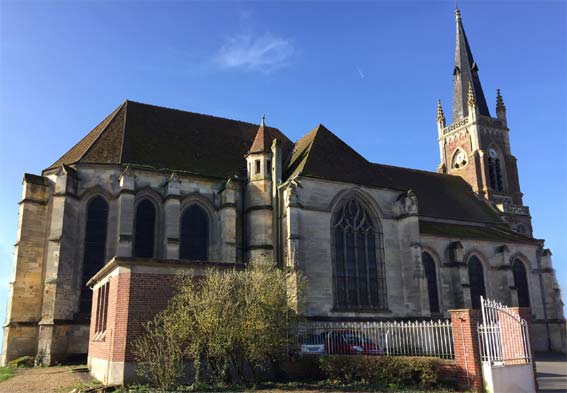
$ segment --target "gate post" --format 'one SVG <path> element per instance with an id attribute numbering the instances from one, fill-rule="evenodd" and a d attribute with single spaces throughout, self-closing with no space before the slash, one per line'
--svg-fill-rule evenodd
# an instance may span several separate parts
<path id="1" fill-rule="evenodd" d="M 463 309 L 457 310 L 449 310 L 451 318 L 453 333 L 453 340 L 456 365 L 460 371 L 457 377 L 458 384 L 462 387 L 470 388 L 473 393 L 481 393 L 484 391 L 477 325 L 482 321 L 481 310 Z"/>
<path id="2" fill-rule="evenodd" d="M 525 320 L 528 328 L 528 337 L 530 349 L 530 353 L 529 354 L 533 370 L 534 379 L 534 383 L 536 391 L 539 389 L 537 377 L 536 364 L 534 355 L 533 344 L 533 334 L 532 325 L 533 321 L 531 312 L 531 308 L 521 307 L 510 307 L 509 310 L 517 315 L 521 318 Z"/>

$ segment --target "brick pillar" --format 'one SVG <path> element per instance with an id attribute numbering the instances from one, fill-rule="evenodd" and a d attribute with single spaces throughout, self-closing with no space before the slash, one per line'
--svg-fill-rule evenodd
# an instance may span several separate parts
<path id="1" fill-rule="evenodd" d="M 457 380 L 460 386 L 468 388 L 473 392 L 480 393 L 484 392 L 479 346 L 477 326 L 482 317 L 480 310 L 462 309 L 458 310 L 449 310 L 453 329 L 453 339 L 456 364 L 460 371 Z"/>
<path id="2" fill-rule="evenodd" d="M 534 378 L 534 383 L 536 391 L 539 390 L 537 378 L 536 364 L 534 355 L 533 344 L 533 332 L 532 325 L 533 321 L 531 312 L 531 308 L 521 307 L 511 307 L 510 310 L 526 321 L 528 328 L 528 336 L 530 348 L 530 355 L 532 363 L 533 372 Z"/>

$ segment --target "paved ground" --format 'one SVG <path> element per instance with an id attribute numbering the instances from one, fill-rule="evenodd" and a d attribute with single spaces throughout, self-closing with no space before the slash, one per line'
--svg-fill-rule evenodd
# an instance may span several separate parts
<path id="1" fill-rule="evenodd" d="M 567 356 L 560 354 L 536 354 L 536 364 L 539 389 L 540 393 L 567 393 Z"/>

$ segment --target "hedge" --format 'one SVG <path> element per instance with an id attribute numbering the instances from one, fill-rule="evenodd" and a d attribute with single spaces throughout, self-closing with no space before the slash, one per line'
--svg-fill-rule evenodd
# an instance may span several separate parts
<path id="1" fill-rule="evenodd" d="M 334 355 L 320 357 L 320 369 L 330 381 L 334 381 L 345 384 L 360 383 L 386 387 L 390 386 L 430 388 L 438 385 L 440 381 L 439 375 L 441 362 L 437 358 L 417 357 L 362 356 Z"/>

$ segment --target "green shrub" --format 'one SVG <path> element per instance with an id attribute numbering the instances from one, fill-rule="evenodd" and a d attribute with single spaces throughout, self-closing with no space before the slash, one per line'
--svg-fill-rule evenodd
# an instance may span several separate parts
<path id="1" fill-rule="evenodd" d="M 418 387 L 427 388 L 436 386 L 439 381 L 439 360 L 435 358 L 415 357 L 358 356 L 337 355 L 323 356 L 320 360 L 320 368 L 327 378 L 332 381 L 346 384 L 359 383 L 364 383 L 382 387 Z"/>

